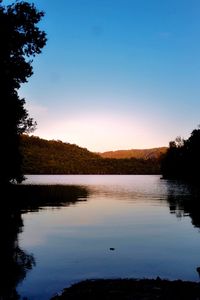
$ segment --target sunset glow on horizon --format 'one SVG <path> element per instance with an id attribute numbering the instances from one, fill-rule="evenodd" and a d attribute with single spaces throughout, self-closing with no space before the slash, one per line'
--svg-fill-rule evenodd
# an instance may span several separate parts
<path id="1" fill-rule="evenodd" d="M 155 143 L 155 135 L 154 137 L 155 128 L 148 128 L 147 124 L 140 124 L 139 122 L 130 120 L 123 120 L 123 118 L 111 116 L 107 117 L 99 115 L 99 116 L 84 116 L 66 120 L 56 121 L 47 127 L 49 128 L 43 128 L 36 130 L 34 134 L 38 135 L 47 139 L 57 139 L 84 147 L 89 150 L 97 152 L 122 149 L 143 148 L 145 144 L 147 148 L 152 148 L 160 145 L 159 143 Z"/>
<path id="2" fill-rule="evenodd" d="M 47 122 L 41 118 L 41 123 L 33 134 L 42 138 L 50 140 L 60 140 L 67 143 L 76 144 L 91 151 L 97 152 L 132 149 L 143 149 L 167 146 L 169 145 L 165 143 L 165 135 L 161 140 L 160 133 L 164 128 L 158 128 L 156 122 L 152 123 L 147 120 L 141 120 L 141 118 L 135 119 L 137 118 L 132 119 L 127 117 L 111 114 L 96 114 L 95 115 L 91 114 L 80 114 L 73 118 L 69 116 L 66 119 L 62 118 L 59 120 L 53 119 L 51 123 Z M 38 108 L 43 115 L 48 115 L 47 110 L 40 108 Z M 167 140 L 172 140 L 174 136 L 169 136 Z"/>

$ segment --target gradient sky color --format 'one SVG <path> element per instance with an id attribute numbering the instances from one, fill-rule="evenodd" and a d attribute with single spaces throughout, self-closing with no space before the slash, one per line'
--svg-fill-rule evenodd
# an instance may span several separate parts
<path id="1" fill-rule="evenodd" d="M 194 0 L 48 0 L 32 0 L 38 8 L 44 10 L 46 14 L 39 27 L 47 32 L 48 41 L 43 53 L 34 59 L 34 74 L 26 84 L 20 89 L 20 94 L 26 98 L 27 106 L 31 116 L 37 121 L 38 125 L 34 135 L 49 139 L 61 140 L 65 142 L 74 143 L 94 151 L 102 151 L 119 149 L 146 148 L 165 146 L 178 135 L 187 138 L 191 132 L 200 122 L 200 0 Z"/>

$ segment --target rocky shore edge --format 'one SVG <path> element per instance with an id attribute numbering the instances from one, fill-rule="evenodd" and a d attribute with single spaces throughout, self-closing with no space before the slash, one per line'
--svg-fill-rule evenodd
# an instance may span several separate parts
<path id="1" fill-rule="evenodd" d="M 72 300 L 86 299 L 89 300 L 134 300 L 200 300 L 200 283 L 188 281 L 176 280 L 172 281 L 161 279 L 158 277 L 155 279 L 101 279 L 87 280 L 74 284 L 68 288 L 64 289 L 61 295 L 54 296 L 51 300 L 65 300 L 63 299 Z"/>

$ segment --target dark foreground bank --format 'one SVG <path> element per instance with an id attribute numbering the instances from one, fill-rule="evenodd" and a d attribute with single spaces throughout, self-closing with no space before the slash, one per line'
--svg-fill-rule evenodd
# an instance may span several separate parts
<path id="1" fill-rule="evenodd" d="M 148 279 L 126 279 L 104 280 L 88 280 L 75 284 L 68 288 L 63 291 L 62 295 L 53 297 L 51 300 L 60 300 L 64 299 L 73 300 L 77 299 L 98 300 L 115 300 L 119 299 L 126 300 L 153 300 L 157 299 L 166 300 L 200 300 L 200 283 L 193 282 L 189 282 L 178 280 L 174 281 L 162 280 L 158 278 L 154 280 Z"/>

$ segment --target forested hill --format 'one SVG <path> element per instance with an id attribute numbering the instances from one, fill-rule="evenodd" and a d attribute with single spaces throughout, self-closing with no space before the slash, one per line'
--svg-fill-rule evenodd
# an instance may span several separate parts
<path id="1" fill-rule="evenodd" d="M 159 159 L 162 154 L 166 153 L 167 149 L 167 147 L 158 147 L 160 148 L 144 149 L 135 149 L 125 150 L 109 151 L 101 153 L 98 153 L 101 157 L 106 158 L 113 158 L 120 159 L 129 158 L 146 159 L 144 160 L 151 159 Z"/>
<path id="2" fill-rule="evenodd" d="M 147 158 L 143 159 L 129 158 L 120 159 L 112 158 L 103 158 L 99 155 L 91 152 L 84 148 L 82 148 L 76 145 L 53 140 L 49 141 L 33 136 L 21 135 L 21 150 L 23 157 L 23 172 L 26 174 L 160 174 L 160 162 L 158 158 Z"/>
<path id="3" fill-rule="evenodd" d="M 21 135 L 21 151 L 23 155 L 24 159 L 23 166 L 25 172 L 28 173 L 75 173 L 79 171 L 79 168 L 87 168 L 87 161 L 95 161 L 101 159 L 100 156 L 89 151 L 85 148 L 82 148 L 76 145 L 53 140 L 45 140 L 35 136 Z"/>

